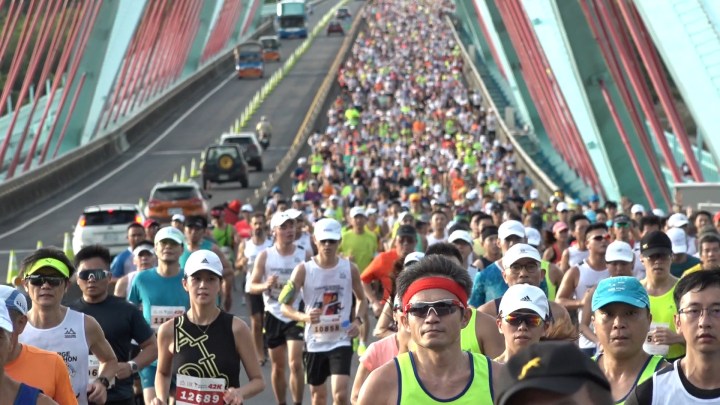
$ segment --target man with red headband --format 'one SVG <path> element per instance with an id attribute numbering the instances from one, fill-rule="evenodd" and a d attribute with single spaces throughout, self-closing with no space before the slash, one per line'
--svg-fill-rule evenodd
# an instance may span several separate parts
<path id="1" fill-rule="evenodd" d="M 430 255 L 402 271 L 396 281 L 398 295 L 401 299 L 400 327 L 405 328 L 417 345 L 417 350 L 398 355 L 395 359 L 372 372 L 362 387 L 358 401 L 359 405 L 402 404 L 420 404 L 444 402 L 455 404 L 493 404 L 494 384 L 492 376 L 497 375 L 502 366 L 483 355 L 461 351 L 460 333 L 470 320 L 471 315 L 467 305 L 467 299 L 471 289 L 472 282 L 466 270 L 447 258 L 439 255 Z"/>

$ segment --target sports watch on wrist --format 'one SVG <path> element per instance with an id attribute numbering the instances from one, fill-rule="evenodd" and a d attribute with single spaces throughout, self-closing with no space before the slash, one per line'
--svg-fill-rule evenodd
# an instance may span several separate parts
<path id="1" fill-rule="evenodd" d="M 108 389 L 110 385 L 110 382 L 107 377 L 101 376 L 96 379 L 96 382 L 100 382 L 106 389 Z"/>
<path id="2" fill-rule="evenodd" d="M 131 360 L 126 363 L 130 366 L 131 372 L 132 374 L 136 374 L 139 372 L 139 368 L 137 364 L 137 363 L 132 360 Z"/>

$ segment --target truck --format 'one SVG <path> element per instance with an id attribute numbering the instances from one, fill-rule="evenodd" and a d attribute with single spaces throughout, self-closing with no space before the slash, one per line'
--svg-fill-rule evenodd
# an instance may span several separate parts
<path id="1" fill-rule="evenodd" d="M 280 0 L 277 4 L 277 9 L 275 21 L 275 29 L 280 39 L 291 38 L 306 38 L 308 34 L 307 21 L 307 12 L 306 5 L 304 0 Z"/>

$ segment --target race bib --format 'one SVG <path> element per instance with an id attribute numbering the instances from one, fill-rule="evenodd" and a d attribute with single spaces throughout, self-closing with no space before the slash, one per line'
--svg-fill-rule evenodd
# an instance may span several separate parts
<path id="1" fill-rule="evenodd" d="M 100 363 L 98 358 L 94 355 L 90 354 L 88 357 L 88 383 L 92 385 L 99 375 L 99 371 Z"/>
<path id="2" fill-rule="evenodd" d="M 185 311 L 185 307 L 181 306 L 151 306 L 151 322 L 150 326 L 155 332 L 165 322 L 174 318 L 182 315 Z"/>
<path id="3" fill-rule="evenodd" d="M 319 324 L 312 325 L 313 331 L 313 335 L 315 342 L 335 342 L 343 339 L 346 335 L 345 331 L 342 327 L 341 315 L 321 315 L 319 318 Z"/>
<path id="4" fill-rule="evenodd" d="M 195 405 L 199 404 L 208 405 L 220 405 L 224 404 L 223 395 L 225 391 L 225 380 L 221 378 L 201 378 L 178 374 L 176 377 L 176 390 L 175 397 L 177 405 Z"/>
<path id="5" fill-rule="evenodd" d="M 290 278 L 290 274 L 277 273 L 278 277 L 277 279 L 270 289 L 269 293 L 269 299 L 277 301 L 285 285 Z"/>

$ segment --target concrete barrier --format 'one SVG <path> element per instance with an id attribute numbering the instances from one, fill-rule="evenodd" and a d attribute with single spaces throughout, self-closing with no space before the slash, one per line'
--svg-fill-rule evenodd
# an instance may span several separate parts
<path id="1" fill-rule="evenodd" d="M 534 162 L 515 138 L 515 134 L 508 128 L 507 124 L 503 118 L 505 111 L 499 111 L 493 101 L 475 66 L 464 45 L 458 36 L 450 18 L 446 16 L 446 22 L 452 29 L 455 41 L 461 48 L 461 52 L 463 59 L 463 74 L 466 81 L 471 87 L 479 89 L 482 94 L 485 107 L 491 109 L 496 112 L 498 126 L 497 135 L 502 141 L 511 143 L 515 152 L 517 158 L 516 165 L 518 169 L 524 169 L 528 177 L 532 179 L 535 187 L 539 192 L 541 197 L 544 201 L 548 201 L 549 197 L 553 195 L 554 191 L 560 189 Z"/>
<path id="2" fill-rule="evenodd" d="M 276 184 L 287 190 L 290 186 L 290 176 L 291 164 L 296 161 L 298 154 L 309 152 L 308 139 L 318 124 L 325 124 L 326 118 L 325 113 L 334 100 L 334 96 L 340 92 L 337 83 L 337 75 L 340 67 L 347 57 L 358 34 L 365 25 L 364 12 L 364 5 L 358 11 L 351 27 L 348 31 L 342 45 L 327 74 L 316 94 L 305 117 L 296 134 L 292 144 L 286 155 L 281 160 L 275 169 L 255 192 L 253 196 L 246 201 L 256 207 L 261 203 L 263 199 Z"/>
<path id="3" fill-rule="evenodd" d="M 234 68 L 232 49 L 225 54 L 203 67 L 195 74 L 183 80 L 167 93 L 157 99 L 137 114 L 110 133 L 79 147 L 57 159 L 47 162 L 35 169 L 0 184 L 0 220 L 13 216 L 51 197 L 99 170 L 134 144 L 138 142 L 150 127 L 155 126 L 159 120 L 173 110 L 178 108 L 178 101 L 194 99 L 193 95 L 205 93 L 209 83 L 220 77 L 226 77 Z M 272 31 L 272 21 L 267 21 L 259 26 L 251 38 L 256 38 Z"/>

